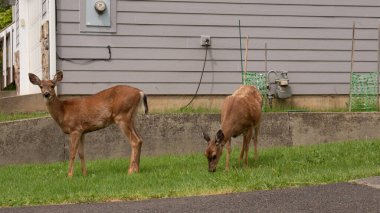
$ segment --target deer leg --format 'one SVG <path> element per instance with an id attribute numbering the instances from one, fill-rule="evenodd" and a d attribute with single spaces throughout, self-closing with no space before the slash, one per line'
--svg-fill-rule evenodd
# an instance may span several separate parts
<path id="1" fill-rule="evenodd" d="M 254 145 L 254 157 L 255 161 L 257 161 L 259 157 L 258 152 L 258 139 L 259 131 L 260 127 L 258 126 L 254 128 L 255 133 L 253 141 Z"/>
<path id="2" fill-rule="evenodd" d="M 246 146 L 245 141 L 244 139 L 243 142 L 241 150 L 239 157 L 238 163 L 240 167 L 240 163 L 243 158 L 244 154 L 245 146 Z"/>
<path id="3" fill-rule="evenodd" d="M 134 141 L 132 144 L 131 163 L 132 170 L 130 167 L 129 172 L 130 174 L 135 172 L 139 172 L 139 166 L 141 153 L 141 149 L 143 141 L 136 131 L 133 125 L 132 124 L 131 130 L 134 140 Z"/>
<path id="4" fill-rule="evenodd" d="M 81 160 L 81 167 L 83 176 L 87 176 L 87 172 L 85 160 L 84 155 L 84 134 L 82 134 L 82 136 L 80 138 L 78 151 L 80 160 Z"/>
<path id="5" fill-rule="evenodd" d="M 252 128 L 250 129 L 245 133 L 244 134 L 243 142 L 244 146 L 244 151 L 245 155 L 244 164 L 246 166 L 248 166 L 248 157 L 249 145 L 252 138 Z"/>
<path id="6" fill-rule="evenodd" d="M 226 146 L 227 151 L 226 156 L 226 169 L 224 170 L 229 171 L 230 156 L 231 150 L 231 139 L 227 141 Z"/>
<path id="7" fill-rule="evenodd" d="M 121 128 L 128 138 L 131 145 L 131 155 L 130 164 L 128 172 L 130 174 L 134 173 L 139 171 L 139 166 L 141 150 L 142 144 L 143 142 L 141 138 L 135 130 L 134 127 L 133 123 L 129 122 L 128 122 L 123 121 L 119 122 L 120 129 Z"/>
<path id="8" fill-rule="evenodd" d="M 78 150 L 78 147 L 80 139 L 82 134 L 78 132 L 74 132 L 70 133 L 70 152 L 69 167 L 68 176 L 71 177 L 73 176 L 73 166 L 76 154 Z"/>

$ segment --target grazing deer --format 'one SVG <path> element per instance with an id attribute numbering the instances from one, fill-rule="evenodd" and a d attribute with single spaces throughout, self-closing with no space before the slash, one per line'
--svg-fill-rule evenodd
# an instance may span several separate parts
<path id="1" fill-rule="evenodd" d="M 29 79 L 31 83 L 40 87 L 43 96 L 48 110 L 52 117 L 59 125 L 63 132 L 70 135 L 70 156 L 68 176 L 73 177 L 73 164 L 77 151 L 81 161 L 82 174 L 86 177 L 87 173 L 84 156 L 84 137 L 85 133 L 95 131 L 106 127 L 115 122 L 128 138 L 131 145 L 131 155 L 130 164 L 128 172 L 130 174 L 139 171 L 139 167 L 141 148 L 143 142 L 142 139 L 136 131 L 134 125 L 134 118 L 139 106 L 143 104 L 145 109 L 145 115 L 148 112 L 147 99 L 146 95 L 140 90 L 129 86 L 116 86 L 102 91 L 94 95 L 86 97 L 61 101 L 57 98 L 54 88 L 63 78 L 63 71 L 58 71 L 52 80 L 41 80 L 35 75 L 29 72 Z"/>
<path id="2" fill-rule="evenodd" d="M 255 160 L 258 160 L 258 153 L 257 149 L 258 139 L 261 117 L 262 98 L 258 90 L 253 86 L 242 86 L 224 100 L 221 111 L 221 129 L 216 134 L 215 139 L 210 139 L 207 133 L 203 133 L 203 137 L 208 143 L 205 154 L 208 160 L 208 168 L 209 172 L 215 172 L 217 165 L 222 153 L 224 145 L 226 145 L 227 152 L 226 159 L 226 170 L 229 171 L 229 165 L 231 149 L 231 137 L 236 137 L 242 134 L 244 135 L 243 143 L 239 158 L 239 164 L 245 153 L 245 160 L 244 162 L 247 167 L 248 163 L 248 156 L 249 144 L 252 138 L 254 130 L 254 148 Z"/>

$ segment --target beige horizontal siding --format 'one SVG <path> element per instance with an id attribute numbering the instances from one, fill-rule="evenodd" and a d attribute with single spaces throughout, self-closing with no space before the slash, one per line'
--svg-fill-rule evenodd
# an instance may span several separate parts
<path id="1" fill-rule="evenodd" d="M 59 47 L 104 47 L 108 45 L 119 48 L 144 48 L 153 49 L 160 48 L 165 49 L 169 48 L 182 49 L 199 49 L 200 38 L 198 36 L 190 37 L 170 37 L 138 36 L 120 35 L 116 36 L 102 35 L 86 35 L 81 34 L 77 35 L 66 35 L 58 37 Z M 265 43 L 268 43 L 268 50 L 333 50 L 351 51 L 351 39 L 338 39 L 334 40 L 320 39 L 286 39 L 260 38 L 250 37 L 249 49 L 253 51 L 258 50 L 263 50 L 265 46 Z M 233 50 L 239 50 L 239 38 L 223 38 L 213 37 L 212 40 L 213 47 L 209 51 L 222 49 Z M 377 51 L 377 40 L 375 39 L 356 40 L 356 50 L 371 51 Z"/>
<path id="2" fill-rule="evenodd" d="M 241 69 L 239 43 L 238 20 L 241 20 L 243 36 L 249 35 L 250 39 L 248 62 L 248 70 L 261 73 L 265 71 L 264 44 L 268 44 L 268 69 L 277 69 L 288 70 L 292 89 L 295 94 L 348 94 L 351 49 L 352 23 L 355 19 L 358 26 L 354 69 L 358 72 L 377 71 L 377 43 L 380 14 L 380 0 L 366 0 L 362 1 L 350 0 L 331 1 L 327 0 L 209 0 L 205 1 L 193 0 L 176 1 L 168 0 L 157 1 L 141 0 L 136 1 L 118 0 L 117 5 L 117 30 L 116 34 L 92 33 L 80 33 L 79 0 L 57 0 L 57 53 L 62 58 L 108 58 L 107 44 L 112 47 L 112 61 L 79 62 L 58 61 L 58 68 L 64 70 L 64 80 L 59 89 L 60 94 L 92 94 L 113 85 L 120 84 L 128 84 L 142 89 L 149 94 L 194 94 L 201 74 L 205 49 L 200 46 L 200 35 L 212 35 L 212 45 L 209 49 L 205 72 L 199 94 L 230 94 L 241 82 Z"/>
<path id="3" fill-rule="evenodd" d="M 199 80 L 201 75 L 201 71 L 185 72 L 165 72 L 161 71 L 159 76 L 155 71 L 146 72 L 132 71 L 116 71 L 102 70 L 97 72 L 72 70 L 73 71 L 65 71 L 64 76 L 66 83 L 93 83 L 93 78 L 98 79 L 98 82 L 105 83 L 111 82 L 124 83 L 143 83 L 147 82 L 152 83 L 197 83 Z M 349 79 L 349 73 L 332 72 L 326 73 L 313 73 L 308 75 L 309 78 L 304 78 L 305 72 L 293 73 L 295 72 L 289 74 L 292 84 L 316 83 L 321 84 L 325 83 L 332 84 L 336 83 L 339 84 L 345 84 Z M 241 71 L 219 72 L 215 72 L 205 71 L 201 82 L 211 84 L 215 82 L 224 83 L 228 83 L 232 81 L 239 82 L 241 79 Z"/>
<path id="4" fill-rule="evenodd" d="M 100 61 L 90 62 L 92 63 L 81 62 L 75 63 L 58 61 L 58 67 L 60 68 L 64 67 L 64 70 L 79 70 L 94 71 L 113 70 L 124 71 L 122 70 L 131 71 L 157 71 L 157 75 L 162 71 L 184 72 L 191 71 L 201 71 L 203 63 L 201 60 L 194 61 L 168 60 L 112 60 L 108 62 Z M 307 73 L 322 72 L 350 72 L 350 62 L 323 62 L 325 61 L 317 62 L 313 61 L 307 62 L 275 61 L 270 61 L 268 65 L 269 69 L 281 69 L 288 70 L 290 73 L 295 72 L 305 72 L 305 78 L 307 78 Z M 206 63 L 205 70 L 217 72 L 232 71 L 240 71 L 240 61 L 211 61 L 213 62 Z M 378 65 L 374 62 L 357 62 L 355 65 L 355 71 L 362 72 L 375 71 Z M 256 71 L 260 72 L 264 71 L 264 61 L 249 61 L 248 66 L 250 71 Z M 93 82 L 97 82 L 95 78 Z"/>

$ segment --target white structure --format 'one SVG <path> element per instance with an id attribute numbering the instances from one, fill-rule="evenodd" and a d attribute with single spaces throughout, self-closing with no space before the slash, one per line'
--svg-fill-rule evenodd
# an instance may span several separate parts
<path id="1" fill-rule="evenodd" d="M 42 76 L 41 59 L 41 46 L 40 42 L 41 30 L 41 26 L 45 21 L 49 20 L 50 25 L 49 28 L 51 33 L 49 33 L 50 37 L 50 53 L 54 53 L 54 55 L 50 54 L 52 60 L 50 62 L 50 72 L 53 76 L 56 72 L 55 65 L 55 8 L 55 0 L 21 0 L 14 6 L 19 8 L 19 45 L 18 49 L 20 50 L 20 95 L 26 94 L 37 93 L 40 91 L 36 87 L 30 84 L 27 73 L 31 72 L 36 74 L 41 77 Z"/>
<path id="2" fill-rule="evenodd" d="M 13 58 L 13 53 L 15 50 L 16 45 L 15 42 L 15 23 L 13 23 L 4 29 L 0 32 L 0 39 L 2 46 L 2 68 L 1 66 L 2 72 L 2 80 L 1 78 L 0 83 L 1 89 L 2 89 L 12 82 L 14 78 L 13 73 L 13 66 L 12 66 L 14 61 Z"/>
<path id="3" fill-rule="evenodd" d="M 0 38 L 3 43 L 3 61 L 7 61 L 3 65 L 2 69 L 4 74 L 3 79 L 4 84 L 2 88 L 11 83 L 15 80 L 13 73 L 13 66 L 15 63 L 14 53 L 19 51 L 20 65 L 20 95 L 30 94 L 39 92 L 37 87 L 30 84 L 27 73 L 31 72 L 41 77 L 42 75 L 41 50 L 41 45 L 40 41 L 41 33 L 41 26 L 47 21 L 49 21 L 50 61 L 50 71 L 51 75 L 54 75 L 56 71 L 55 67 L 55 0 L 15 0 L 13 7 L 13 23 L 0 33 Z"/>

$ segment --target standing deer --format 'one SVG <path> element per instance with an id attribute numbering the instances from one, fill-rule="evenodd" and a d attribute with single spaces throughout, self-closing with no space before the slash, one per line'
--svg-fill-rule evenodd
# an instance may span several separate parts
<path id="1" fill-rule="evenodd" d="M 73 164 L 77 151 L 81 162 L 82 175 L 87 176 L 87 171 L 84 156 L 84 137 L 85 133 L 95 131 L 106 127 L 115 122 L 128 138 L 131 145 L 131 155 L 130 164 L 128 172 L 130 174 L 139 171 L 139 167 L 141 148 L 143 142 L 142 139 L 136 131 L 134 125 L 134 118 L 139 106 L 143 104 L 145 109 L 145 115 L 148 112 L 147 99 L 146 95 L 140 90 L 129 86 L 117 86 L 109 88 L 91 96 L 80 98 L 61 101 L 57 96 L 54 88 L 63 78 L 63 71 L 58 71 L 52 80 L 41 80 L 35 75 L 29 72 L 29 79 L 31 83 L 40 87 L 43 96 L 48 110 L 52 117 L 60 127 L 63 132 L 70 135 L 70 157 L 68 174 L 69 178 L 73 176 Z"/>
<path id="2" fill-rule="evenodd" d="M 253 86 L 242 86 L 224 100 L 221 111 L 221 129 L 216 134 L 215 138 L 211 140 L 207 133 L 203 133 L 203 137 L 207 141 L 208 145 L 205 152 L 205 155 L 208 160 L 208 172 L 215 172 L 217 165 L 222 153 L 224 145 L 226 145 L 227 152 L 226 159 L 226 171 L 229 171 L 229 165 L 231 149 L 231 137 L 236 137 L 242 134 L 244 135 L 243 143 L 239 158 L 239 164 L 245 153 L 244 165 L 248 166 L 248 155 L 249 145 L 253 135 L 254 130 L 254 148 L 255 160 L 258 160 L 258 153 L 257 149 L 258 139 L 261 117 L 262 98 L 258 90 Z"/>

